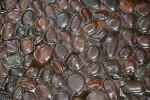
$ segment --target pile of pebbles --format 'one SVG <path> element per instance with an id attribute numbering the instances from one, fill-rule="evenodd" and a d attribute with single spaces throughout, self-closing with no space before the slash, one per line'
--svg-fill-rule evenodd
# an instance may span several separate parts
<path id="1" fill-rule="evenodd" d="M 150 0 L 1 0 L 0 3 L 0 100 L 150 100 L 150 24 Z"/>

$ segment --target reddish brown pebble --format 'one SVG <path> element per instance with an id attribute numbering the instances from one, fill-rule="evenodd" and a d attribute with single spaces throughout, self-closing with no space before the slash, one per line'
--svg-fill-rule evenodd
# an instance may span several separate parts
<path id="1" fill-rule="evenodd" d="M 86 23 L 90 22 L 92 17 L 92 15 L 88 8 L 82 8 L 81 13 L 83 18 Z"/>
<path id="2" fill-rule="evenodd" d="M 135 71 L 137 66 L 135 61 L 132 59 L 126 59 L 123 64 L 123 68 L 126 73 L 131 73 Z"/>
<path id="3" fill-rule="evenodd" d="M 44 17 L 41 17 L 36 23 L 39 29 L 41 30 L 45 30 L 47 27 L 48 22 L 47 21 Z"/>
<path id="4" fill-rule="evenodd" d="M 63 83 L 63 78 L 62 80 L 61 76 L 57 75 L 54 75 L 51 81 L 51 84 L 57 88 L 62 87 Z"/>
<path id="5" fill-rule="evenodd" d="M 21 45 L 21 51 L 26 54 L 31 53 L 33 49 L 33 47 L 32 40 L 28 39 L 23 39 L 21 42 L 20 47 Z"/>
<path id="6" fill-rule="evenodd" d="M 137 62 L 142 63 L 146 63 L 147 62 L 149 58 L 148 53 L 145 49 L 141 48 L 139 48 L 135 53 L 135 58 Z"/>
<path id="7" fill-rule="evenodd" d="M 54 28 L 49 28 L 46 32 L 44 38 L 45 41 L 49 43 L 56 43 L 57 39 L 57 33 L 56 33 Z"/>
<path id="8" fill-rule="evenodd" d="M 28 77 L 33 79 L 37 77 L 39 74 L 39 72 L 37 68 L 31 67 L 27 69 L 26 74 Z"/>
<path id="9" fill-rule="evenodd" d="M 128 81 L 124 87 L 124 92 L 129 93 L 135 92 L 134 93 L 138 92 L 142 92 L 144 88 L 143 87 L 142 83 L 133 81 L 129 82 Z"/>
<path id="10" fill-rule="evenodd" d="M 31 5 L 31 6 L 36 14 L 41 15 L 42 13 L 42 5 L 40 1 L 41 0 L 32 0 Z"/>
<path id="11" fill-rule="evenodd" d="M 81 35 L 77 35 L 79 36 L 74 37 L 72 41 L 72 47 L 75 52 L 83 52 L 87 46 L 87 41 L 85 37 Z"/>
<path id="12" fill-rule="evenodd" d="M 141 34 L 138 38 L 137 36 L 137 40 L 136 40 L 138 45 L 144 47 L 150 47 L 150 35 L 145 34 Z"/>
<path id="13" fill-rule="evenodd" d="M 4 23 L 4 27 L 3 25 L 1 36 L 5 39 L 10 39 L 13 35 L 14 33 L 15 35 L 15 25 L 10 23 L 6 23 L 5 25 Z"/>
<path id="14" fill-rule="evenodd" d="M 73 94 L 77 94 L 81 92 L 83 90 L 85 83 L 85 79 L 83 75 L 79 73 L 77 73 L 70 75 L 66 80 L 66 84 L 68 88 Z"/>
<path id="15" fill-rule="evenodd" d="M 0 24 L 4 24 L 6 21 L 6 14 L 4 12 L 0 12 Z"/>
<path id="16" fill-rule="evenodd" d="M 135 26 L 136 22 L 135 23 L 135 19 L 132 13 L 124 13 L 122 16 L 122 20 L 125 25 L 126 26 L 130 28 L 134 26 Z"/>
<path id="17" fill-rule="evenodd" d="M 52 95 L 51 90 L 49 86 L 44 84 L 39 84 L 35 90 L 35 92 L 39 98 L 39 99 L 44 100 L 48 100 L 52 99 Z"/>
<path id="18" fill-rule="evenodd" d="M 62 63 L 56 60 L 54 62 L 53 60 L 53 64 L 54 68 L 58 71 L 56 72 L 63 72 L 64 68 L 63 70 L 63 66 Z"/>
<path id="19" fill-rule="evenodd" d="M 35 55 L 35 59 L 36 59 L 38 65 L 41 66 L 45 66 L 51 59 L 52 54 L 51 56 L 51 50 L 49 46 L 48 45 L 44 45 L 40 47 L 37 51 Z"/>
<path id="20" fill-rule="evenodd" d="M 26 92 L 21 96 L 21 100 L 38 100 L 38 99 L 34 93 L 32 92 Z"/>
<path id="21" fill-rule="evenodd" d="M 54 6 L 50 5 L 46 5 L 44 9 L 44 13 L 46 17 L 50 18 L 54 18 L 55 16 L 55 11 Z"/>
<path id="22" fill-rule="evenodd" d="M 121 39 L 126 43 L 129 45 L 132 45 L 135 41 L 135 35 L 134 31 L 133 31 L 129 29 L 124 29 L 120 34 Z"/>
<path id="23" fill-rule="evenodd" d="M 41 80 L 45 82 L 46 81 L 48 81 L 53 74 L 53 67 L 49 65 L 47 66 L 43 69 L 41 71 L 41 75 L 40 73 Z"/>
<path id="24" fill-rule="evenodd" d="M 7 15 L 7 20 L 11 23 L 17 23 L 21 17 L 21 11 L 20 11 L 17 9 L 10 11 Z"/>
<path id="25" fill-rule="evenodd" d="M 44 37 L 42 33 L 40 33 L 36 35 L 34 39 L 35 40 L 33 40 L 35 45 L 39 44 L 43 39 L 43 37 Z"/>
<path id="26" fill-rule="evenodd" d="M 70 2 L 70 6 L 73 10 L 78 11 L 82 8 L 80 7 L 82 7 L 80 2 L 78 1 L 80 0 L 71 0 Z"/>
<path id="27" fill-rule="evenodd" d="M 87 100 L 108 100 L 106 94 L 104 92 L 100 91 L 93 91 L 89 93 L 86 99 Z"/>
<path id="28" fill-rule="evenodd" d="M 101 87 L 101 83 L 99 79 L 93 79 L 93 80 L 89 82 L 86 86 L 87 89 L 89 90 L 93 90 L 97 89 Z"/>
<path id="29" fill-rule="evenodd" d="M 6 68 L 0 60 L 0 76 L 3 77 L 7 75 L 7 69 Z"/>
<path id="30" fill-rule="evenodd" d="M 26 9 L 29 3 L 29 0 L 20 0 L 19 7 L 22 11 Z"/>
<path id="31" fill-rule="evenodd" d="M 90 23 L 89 23 L 85 25 L 82 27 L 82 31 L 83 33 L 92 34 L 92 32 L 96 31 L 98 24 L 96 22 L 92 22 Z"/>
<path id="32" fill-rule="evenodd" d="M 68 7 L 68 0 L 59 0 L 58 3 L 58 7 L 61 9 L 67 9 Z"/>
<path id="33" fill-rule="evenodd" d="M 142 1 L 136 5 L 136 7 L 135 11 L 138 15 L 142 16 L 146 16 L 146 15 L 150 14 L 150 9 L 147 8 L 150 8 L 150 3 L 143 1 L 142 3 Z"/>
<path id="34" fill-rule="evenodd" d="M 5 10 L 13 10 L 11 9 L 15 8 L 16 4 L 17 4 L 17 0 L 4 0 L 2 6 L 3 6 Z"/>
<path id="35" fill-rule="evenodd" d="M 64 42 L 69 42 L 71 38 L 71 33 L 68 31 L 64 31 L 66 30 L 62 31 L 59 33 L 60 39 Z"/>
<path id="36" fill-rule="evenodd" d="M 23 87 L 20 86 L 16 88 L 11 95 L 12 99 L 13 100 L 18 100 L 20 98 L 24 91 Z"/>
<path id="37" fill-rule="evenodd" d="M 0 60 L 4 60 L 8 55 L 8 53 L 6 52 L 0 52 Z"/>
<path id="38" fill-rule="evenodd" d="M 60 43 L 59 44 L 55 44 L 57 45 L 53 48 L 53 53 L 54 57 L 60 61 L 66 60 L 65 59 L 68 55 L 68 50 L 66 46 Z"/>
<path id="39" fill-rule="evenodd" d="M 26 55 L 24 58 L 22 65 L 23 65 L 23 68 L 27 69 L 27 68 L 35 65 L 35 58 L 31 55 Z"/>
<path id="40" fill-rule="evenodd" d="M 103 85 L 107 93 L 111 100 L 112 99 L 117 100 L 119 97 L 119 91 L 117 87 L 116 86 L 116 85 L 113 80 L 107 78 L 107 79 L 104 80 Z"/>
<path id="41" fill-rule="evenodd" d="M 107 57 L 111 57 L 110 58 L 114 56 L 116 53 L 118 49 L 119 43 L 119 39 L 115 36 L 111 36 L 107 37 L 107 38 L 104 43 L 103 45 L 104 51 Z"/>
<path id="42" fill-rule="evenodd" d="M 120 5 L 120 9 L 124 12 L 133 12 L 135 7 L 135 6 L 131 1 L 127 0 L 121 0 Z"/>
<path id="43" fill-rule="evenodd" d="M 25 80 L 20 81 L 19 83 L 21 86 L 27 88 L 25 89 L 33 90 L 35 87 L 35 83 L 31 81 Z"/>
<path id="44" fill-rule="evenodd" d="M 68 67 L 71 69 L 75 71 L 80 70 L 82 67 L 79 56 L 75 55 L 72 55 L 68 60 Z"/>

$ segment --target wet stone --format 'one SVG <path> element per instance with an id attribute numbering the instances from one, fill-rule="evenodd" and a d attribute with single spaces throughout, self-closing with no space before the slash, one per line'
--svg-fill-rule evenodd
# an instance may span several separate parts
<path id="1" fill-rule="evenodd" d="M 16 4 L 17 4 L 17 0 L 4 0 L 2 6 L 3 4 L 4 9 L 7 10 L 13 10 L 11 9 L 15 8 Z"/>
<path id="2" fill-rule="evenodd" d="M 39 44 L 43 39 L 43 37 L 44 37 L 42 33 L 38 33 L 40 34 L 37 34 L 33 40 L 35 45 Z"/>
<path id="3" fill-rule="evenodd" d="M 54 28 L 49 28 L 46 32 L 44 38 L 45 41 L 49 43 L 56 43 L 58 36 L 57 38 L 57 34 Z"/>
<path id="4" fill-rule="evenodd" d="M 100 8 L 101 5 L 99 0 L 91 0 L 93 1 L 89 0 L 81 0 L 82 3 L 89 8 L 94 9 L 96 9 Z"/>
<path id="5" fill-rule="evenodd" d="M 60 38 L 63 42 L 69 42 L 71 39 L 71 33 L 69 31 L 63 30 L 65 31 L 61 31 L 59 34 Z"/>
<path id="6" fill-rule="evenodd" d="M 47 21 L 44 17 L 42 17 L 38 19 L 36 23 L 37 27 L 41 30 L 45 30 L 47 27 L 48 22 Z"/>
<path id="7" fill-rule="evenodd" d="M 68 67 L 71 69 L 76 71 L 81 69 L 82 67 L 79 56 L 75 55 L 71 55 L 73 56 L 69 57 L 68 62 Z"/>
<path id="8" fill-rule="evenodd" d="M 37 68 L 32 67 L 28 68 L 28 70 L 26 71 L 26 75 L 30 78 L 34 79 L 35 78 L 39 75 L 39 72 Z"/>
<path id="9" fill-rule="evenodd" d="M 137 21 L 137 29 L 141 32 L 145 32 L 143 33 L 148 32 L 149 32 L 150 28 L 150 16 L 145 16 L 141 18 Z"/>
<path id="10" fill-rule="evenodd" d="M 82 6 L 80 2 L 78 1 L 80 0 L 71 0 L 70 2 L 70 6 L 73 10 L 78 11 L 82 8 Z"/>
<path id="11" fill-rule="evenodd" d="M 68 7 L 68 0 L 59 0 L 58 3 L 58 7 L 61 9 L 67 9 Z"/>
<path id="12" fill-rule="evenodd" d="M 91 34 L 95 31 L 97 30 L 97 26 L 98 26 L 97 22 L 93 22 L 89 23 L 83 26 L 82 28 L 82 32 L 87 34 Z"/>
<path id="13" fill-rule="evenodd" d="M 32 92 L 26 92 L 21 96 L 21 100 L 38 100 L 38 99 L 34 93 Z"/>
<path id="14" fill-rule="evenodd" d="M 65 90 L 62 90 L 58 92 L 55 96 L 54 100 L 71 100 L 71 95 L 69 91 Z"/>
<path id="15" fill-rule="evenodd" d="M 121 19 L 118 17 L 110 19 L 109 19 L 106 24 L 106 25 L 108 28 L 109 29 L 113 31 L 118 31 L 120 29 L 121 25 Z"/>
<path id="16" fill-rule="evenodd" d="M 132 1 L 126 0 L 121 0 L 120 5 L 120 9 L 124 12 L 133 12 L 135 7 L 134 3 L 130 2 Z"/>
<path id="17" fill-rule="evenodd" d="M 12 100 L 16 100 L 20 98 L 24 91 L 23 87 L 20 86 L 18 87 L 12 92 L 11 96 Z"/>
<path id="18" fill-rule="evenodd" d="M 103 0 L 102 4 L 105 5 L 103 6 L 112 11 L 114 11 L 118 8 L 118 4 L 117 0 L 111 0 L 113 1 L 107 0 Z"/>
<path id="19" fill-rule="evenodd" d="M 121 39 L 126 43 L 129 45 L 132 45 L 135 41 L 135 34 L 133 30 L 129 29 L 124 29 L 120 34 Z"/>
<path id="20" fill-rule="evenodd" d="M 89 40 L 95 43 L 98 43 L 102 41 L 102 39 L 103 41 L 105 37 L 106 38 L 108 36 L 109 32 L 109 30 L 105 28 L 104 28 L 99 31 L 99 32 L 92 35 L 91 35 L 89 39 L 91 39 Z"/>
<path id="21" fill-rule="evenodd" d="M 103 62 L 103 66 L 106 71 L 108 75 L 111 74 L 115 74 L 120 75 L 121 73 L 121 67 L 120 63 L 116 60 L 111 60 L 107 59 L 109 60 L 104 60 Z"/>
<path id="22" fill-rule="evenodd" d="M 29 0 L 20 0 L 19 7 L 22 11 L 26 9 L 29 3 Z"/>
<path id="23" fill-rule="evenodd" d="M 103 93 L 105 92 L 99 91 L 93 91 L 89 93 L 86 99 L 87 100 L 108 100 L 105 94 Z"/>
<path id="24" fill-rule="evenodd" d="M 101 66 L 99 63 L 92 63 L 86 70 L 87 75 L 91 75 L 92 76 L 98 74 L 100 72 Z"/>
<path id="25" fill-rule="evenodd" d="M 97 20 L 101 20 L 99 21 L 104 20 L 108 19 L 109 15 L 110 15 L 108 11 L 102 10 L 100 11 L 96 11 L 93 15 L 94 19 Z"/>
<path id="26" fill-rule="evenodd" d="M 32 43 L 33 45 L 32 40 L 28 39 L 23 39 L 21 42 L 21 46 L 20 44 L 21 47 L 21 51 L 26 54 L 31 53 L 33 49 L 33 47 Z"/>
<path id="27" fill-rule="evenodd" d="M 68 54 L 68 50 L 66 46 L 60 43 L 59 44 L 55 44 L 57 45 L 53 48 L 53 54 L 55 58 L 61 61 L 65 60 L 65 58 L 66 58 Z"/>
<path id="28" fill-rule="evenodd" d="M 44 45 L 40 47 L 37 51 L 35 55 L 35 58 L 38 65 L 42 67 L 43 66 L 44 66 L 50 61 L 52 56 L 50 47 L 48 45 Z"/>
<path id="29" fill-rule="evenodd" d="M 7 20 L 12 23 L 17 23 L 21 17 L 21 13 L 18 9 L 14 9 L 16 10 L 13 10 L 7 14 Z"/>
<path id="30" fill-rule="evenodd" d="M 23 14 L 21 19 L 21 23 L 24 25 L 31 26 L 34 22 L 36 18 L 35 19 L 35 15 L 34 11 L 30 10 L 26 10 Z"/>
<path id="31" fill-rule="evenodd" d="M 19 26 L 16 31 L 17 38 L 18 37 L 23 37 L 26 33 L 26 28 L 24 27 Z"/>
<path id="32" fill-rule="evenodd" d="M 146 34 L 141 34 L 138 38 L 137 36 L 137 40 L 136 40 L 138 45 L 142 47 L 150 47 L 150 36 Z"/>
<path id="33" fill-rule="evenodd" d="M 8 93 L 12 93 L 12 91 L 16 88 L 17 82 L 16 80 L 12 81 L 11 81 L 7 83 L 6 83 L 5 87 L 5 91 Z"/>
<path id="34" fill-rule="evenodd" d="M 0 24 L 4 24 L 6 21 L 6 14 L 4 12 L 0 12 Z"/>
<path id="35" fill-rule="evenodd" d="M 56 27 L 60 28 L 64 28 L 67 27 L 69 20 L 70 20 L 70 16 L 68 12 L 67 11 L 63 11 L 61 12 L 57 15 L 55 19 L 55 23 Z"/>
<path id="36" fill-rule="evenodd" d="M 10 69 L 8 73 L 10 81 L 11 80 L 18 79 L 22 78 L 22 77 L 24 73 L 24 69 L 19 67 L 14 68 Z"/>
<path id="37" fill-rule="evenodd" d="M 15 33 L 15 25 L 10 23 L 6 23 L 5 25 L 4 23 L 4 27 L 3 25 L 1 36 L 5 39 L 10 39 Z"/>
<path id="38" fill-rule="evenodd" d="M 81 9 L 81 14 L 83 18 L 86 23 L 90 22 L 92 18 L 92 15 L 89 9 L 84 7 L 84 8 Z"/>
<path id="39" fill-rule="evenodd" d="M 135 10 L 137 14 L 141 16 L 145 16 L 149 14 L 150 14 L 150 9 L 146 9 L 149 8 L 150 8 L 150 3 L 146 2 L 141 2 L 136 5 L 136 9 Z"/>
<path id="40" fill-rule="evenodd" d="M 131 82 L 126 82 L 128 83 L 124 86 L 124 90 L 123 91 L 127 93 L 138 92 L 139 92 L 143 91 L 143 87 L 142 83 L 138 82 L 133 82 L 135 81 Z"/>
<path id="41" fill-rule="evenodd" d="M 130 46 L 126 46 L 122 48 L 119 52 L 119 54 L 118 52 L 119 57 L 124 58 L 122 59 L 129 58 L 132 54 L 132 48 Z"/>
<path id="42" fill-rule="evenodd" d="M 77 73 L 70 75 L 66 80 L 66 84 L 68 88 L 73 94 L 77 94 L 81 92 L 83 90 L 85 83 L 85 79 L 83 75 L 79 73 Z"/>
<path id="43" fill-rule="evenodd" d="M 35 92 L 40 99 L 43 100 L 48 100 L 52 99 L 52 94 L 49 86 L 44 84 L 40 84 L 40 86 L 39 84 L 35 90 Z"/>
<path id="44" fill-rule="evenodd" d="M 54 75 L 51 81 L 51 84 L 57 88 L 60 87 L 62 87 L 63 83 L 63 78 L 62 80 L 61 76 L 57 75 Z"/>
<path id="45" fill-rule="evenodd" d="M 82 20 L 79 14 L 77 14 L 73 16 L 70 27 L 70 30 L 73 31 L 73 32 L 78 30 L 82 22 Z"/>
<path id="46" fill-rule="evenodd" d="M 50 18 L 54 18 L 55 16 L 55 10 L 53 6 L 51 5 L 46 5 L 44 9 L 44 13 L 46 16 L 46 17 Z"/>
<path id="47" fill-rule="evenodd" d="M 72 47 L 75 52 L 83 52 L 87 46 L 87 41 L 85 37 L 83 36 L 79 35 L 75 37 L 74 37 L 72 41 Z"/>
<path id="48" fill-rule="evenodd" d="M 130 28 L 134 26 L 135 26 L 135 19 L 132 13 L 124 13 L 122 16 L 122 20 L 125 25 Z"/>
<path id="49" fill-rule="evenodd" d="M 137 67 L 136 62 L 132 59 L 126 59 L 123 64 L 123 70 L 127 73 L 131 73 L 135 72 L 135 71 Z"/>
<path id="50" fill-rule="evenodd" d="M 87 51 L 85 53 L 85 59 L 89 61 L 93 61 L 99 58 L 101 54 L 100 52 L 100 48 L 96 45 L 90 45 L 92 46 L 88 47 Z"/>
<path id="51" fill-rule="evenodd" d="M 3 77 L 7 75 L 7 69 L 6 68 L 0 60 L 0 76 Z"/>
<path id="52" fill-rule="evenodd" d="M 40 76 L 42 81 L 45 81 L 43 82 L 47 81 L 52 77 L 53 73 L 53 67 L 50 65 L 46 66 L 43 70 L 41 70 Z"/>
<path id="53" fill-rule="evenodd" d="M 62 63 L 59 61 L 55 60 L 54 62 L 53 60 L 53 65 L 56 71 L 59 73 L 63 72 L 64 69 Z"/>
<path id="54" fill-rule="evenodd" d="M 21 59 L 22 59 L 20 55 L 17 54 L 15 55 L 10 56 L 5 59 L 4 63 L 6 66 L 7 67 L 15 66 L 20 65 L 21 65 Z"/>
<path id="55" fill-rule="evenodd" d="M 101 87 L 101 83 L 99 79 L 94 79 L 90 81 L 86 86 L 87 90 L 93 90 L 97 89 Z"/>
<path id="56" fill-rule="evenodd" d="M 108 36 L 103 44 L 104 49 L 106 56 L 110 58 L 114 56 L 116 53 L 118 49 L 119 43 L 119 39 L 115 36 L 109 36 L 109 38 Z"/>
<path id="57" fill-rule="evenodd" d="M 111 100 L 112 99 L 116 99 L 117 100 L 119 97 L 119 91 L 117 87 L 116 86 L 116 85 L 113 80 L 107 78 L 107 80 L 106 78 L 103 82 L 103 85 L 107 93 Z M 112 94 L 113 94 L 113 95 L 112 96 Z"/>
<path id="58" fill-rule="evenodd" d="M 149 58 L 148 53 L 145 49 L 139 48 L 135 53 L 135 58 L 137 62 L 142 63 L 146 63 L 147 62 Z"/>
<path id="59" fill-rule="evenodd" d="M 57 2 L 59 0 L 40 0 L 43 1 L 44 3 L 48 3 L 52 4 Z"/>
<path id="60" fill-rule="evenodd" d="M 31 5 L 31 6 L 36 14 L 37 14 L 41 15 L 42 11 L 42 5 L 40 1 L 41 0 L 32 0 Z"/>
<path id="61" fill-rule="evenodd" d="M 28 69 L 28 67 L 34 66 L 35 64 L 35 58 L 31 55 L 26 55 L 24 58 L 23 63 L 22 61 L 23 68 Z"/>
<path id="62" fill-rule="evenodd" d="M 35 87 L 35 83 L 31 81 L 27 80 L 21 80 L 19 83 L 21 86 L 29 90 L 33 90 Z"/>

